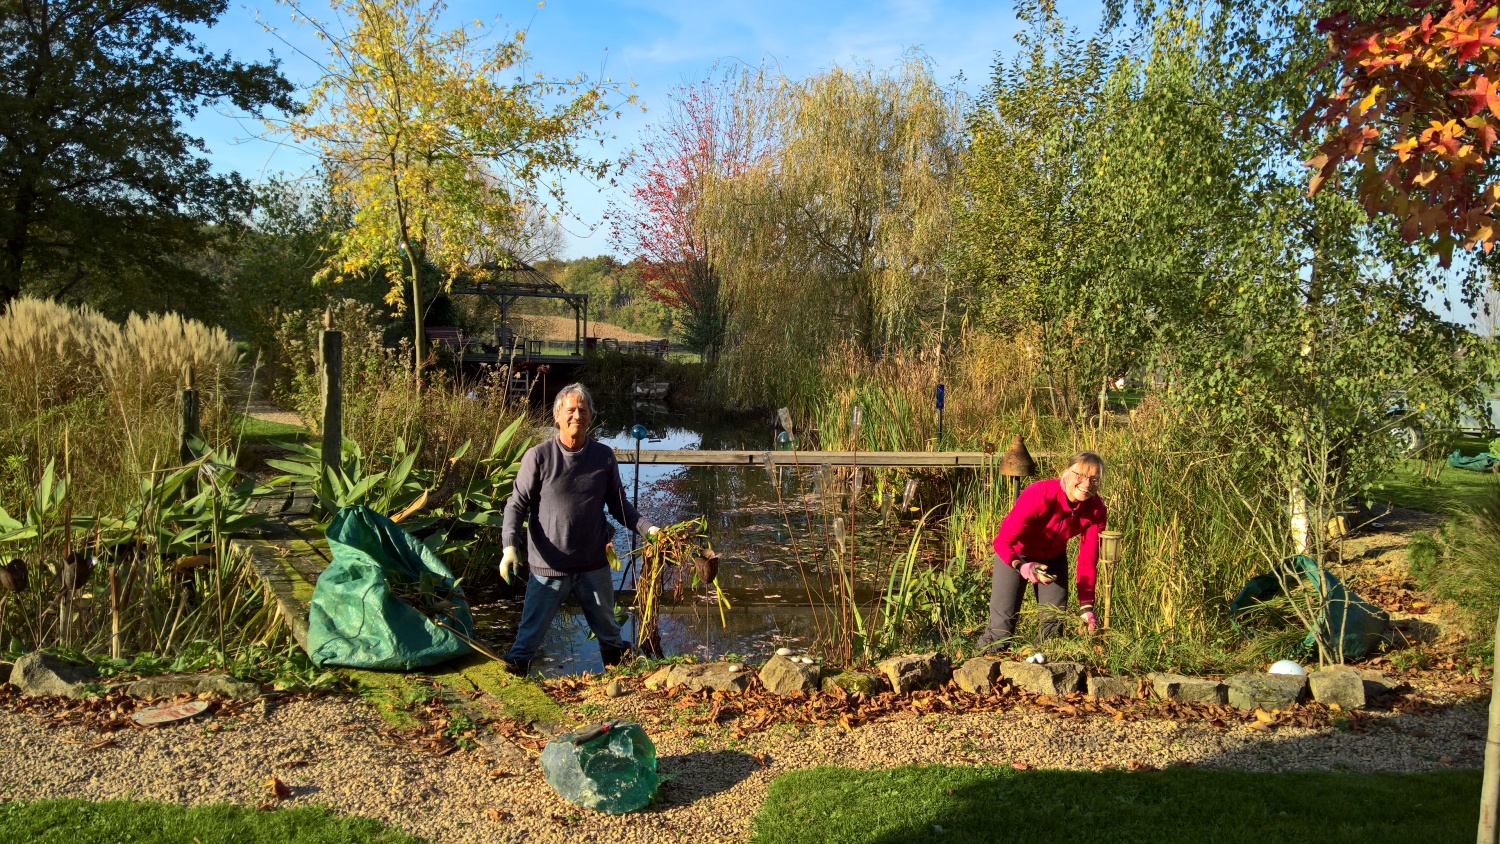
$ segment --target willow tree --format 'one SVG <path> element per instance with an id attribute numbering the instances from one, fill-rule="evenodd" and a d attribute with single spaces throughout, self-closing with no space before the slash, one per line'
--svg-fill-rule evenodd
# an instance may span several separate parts
<path id="1" fill-rule="evenodd" d="M 583 77 L 555 80 L 525 75 L 524 29 L 493 42 L 480 23 L 440 32 L 437 23 L 446 6 L 439 0 L 333 0 L 334 14 L 347 28 L 321 23 L 292 2 L 295 16 L 311 24 L 328 47 L 328 67 L 311 90 L 307 110 L 284 126 L 298 142 L 309 141 L 321 152 L 336 192 L 354 208 L 352 226 L 336 238 L 336 254 L 322 277 L 336 281 L 380 270 L 392 280 L 387 302 L 411 309 L 419 367 L 424 355 L 422 267 L 433 266 L 448 279 L 471 264 L 485 242 L 520 228 L 550 172 L 573 170 L 604 178 L 611 165 L 585 157 L 578 142 L 598 135 L 598 126 L 616 107 L 609 101 L 619 88 Z"/>
<path id="2" fill-rule="evenodd" d="M 786 399 L 835 343 L 851 342 L 871 356 L 904 346 L 935 343 L 946 292 L 946 272 L 941 259 L 949 231 L 952 176 L 958 164 L 962 135 L 957 96 L 936 83 L 929 62 L 913 54 L 892 70 L 836 68 L 796 83 L 761 71 L 746 71 L 735 90 L 735 115 L 758 141 L 752 163 L 736 176 L 715 180 L 705 192 L 702 224 L 712 232 L 718 247 L 718 270 L 735 285 L 736 302 L 724 370 L 740 402 Z"/>

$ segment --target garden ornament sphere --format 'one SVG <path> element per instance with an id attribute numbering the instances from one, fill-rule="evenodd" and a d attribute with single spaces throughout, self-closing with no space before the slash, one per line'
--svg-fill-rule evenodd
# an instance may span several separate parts
<path id="1" fill-rule="evenodd" d="M 776 443 L 779 449 L 788 449 L 793 445 L 794 439 L 791 434 L 784 430 L 779 432 L 776 438 Z"/>
<path id="2" fill-rule="evenodd" d="M 1267 673 L 1274 674 L 1304 676 L 1307 674 L 1306 669 L 1294 660 L 1281 660 L 1271 665 Z"/>
<path id="3" fill-rule="evenodd" d="M 647 439 L 649 435 L 647 428 L 641 424 L 636 424 L 631 428 L 630 435 L 637 441 L 641 441 Z"/>

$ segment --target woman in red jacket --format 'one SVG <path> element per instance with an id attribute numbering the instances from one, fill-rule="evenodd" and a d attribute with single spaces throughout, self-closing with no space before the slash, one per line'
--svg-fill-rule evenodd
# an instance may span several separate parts
<path id="1" fill-rule="evenodd" d="M 977 644 L 983 649 L 1006 643 L 1014 633 L 1015 618 L 1028 583 L 1035 586 L 1041 620 L 1040 639 L 1045 640 L 1061 633 L 1068 592 L 1066 547 L 1071 537 L 1082 536 L 1076 560 L 1076 577 L 1081 617 L 1091 633 L 1098 627 L 1093 607 L 1099 535 L 1106 525 L 1107 510 L 1097 494 L 1105 470 L 1101 456 L 1085 450 L 1073 456 L 1059 478 L 1036 481 L 1024 489 L 1002 523 L 993 545 L 997 558 L 994 569 L 988 628 Z"/>

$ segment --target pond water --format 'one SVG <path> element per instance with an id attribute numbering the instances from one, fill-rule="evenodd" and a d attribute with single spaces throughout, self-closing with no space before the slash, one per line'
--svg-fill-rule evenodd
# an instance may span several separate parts
<path id="1" fill-rule="evenodd" d="M 721 618 L 710 588 L 687 590 L 681 601 L 665 598 L 659 620 L 662 648 L 666 655 L 694 654 L 710 658 L 730 654 L 750 660 L 766 658 L 778 647 L 805 648 L 816 639 L 819 623 L 827 624 L 828 578 L 814 560 L 828 535 L 827 518 L 819 510 L 817 470 L 782 470 L 778 484 L 765 468 L 640 465 L 637 509 L 655 524 L 667 525 L 704 515 L 710 539 L 721 558 L 719 582 L 730 605 Z M 614 448 L 634 448 L 629 428 L 640 422 L 651 434 L 643 449 L 771 449 L 776 431 L 768 420 L 727 418 L 675 412 L 655 403 L 600 406 L 595 438 Z M 602 670 L 598 648 L 576 603 L 570 599 L 553 623 L 541 652 L 533 661 L 533 670 L 551 676 Z M 479 638 L 502 654 L 513 641 L 522 603 L 518 595 L 475 607 Z M 615 547 L 622 552 L 632 547 L 633 533 L 609 520 L 616 527 Z M 620 466 L 627 496 L 635 492 L 637 466 Z M 614 573 L 616 589 L 634 587 L 634 574 L 627 568 Z M 863 604 L 874 598 L 869 582 L 855 588 Z M 628 641 L 635 635 L 633 620 L 624 629 Z"/>

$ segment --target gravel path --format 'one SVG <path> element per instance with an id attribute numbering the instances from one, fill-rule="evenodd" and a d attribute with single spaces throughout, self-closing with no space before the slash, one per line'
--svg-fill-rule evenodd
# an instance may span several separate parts
<path id="1" fill-rule="evenodd" d="M 181 724 L 164 729 L 111 732 L 114 743 L 90 750 L 101 736 L 78 728 L 45 728 L 30 714 L 0 711 L 0 799 L 65 797 L 149 799 L 188 804 L 222 802 L 256 805 L 265 799 L 266 778 L 278 775 L 293 791 L 283 805 L 326 805 L 338 811 L 380 819 L 436 842 L 574 841 L 578 842 L 745 841 L 772 778 L 785 771 L 824 764 L 870 767 L 912 763 L 1007 764 L 1084 769 L 1182 764 L 1262 770 L 1416 771 L 1450 766 L 1477 767 L 1483 758 L 1484 702 L 1469 701 L 1429 716 L 1382 714 L 1361 734 L 1279 727 L 1268 734 L 1237 725 L 1221 731 L 1205 723 L 1117 722 L 1105 718 L 1065 719 L 1022 709 L 1000 714 L 917 716 L 863 726 L 847 734 L 835 728 L 782 727 L 738 741 L 686 728 L 657 731 L 661 771 L 668 777 L 661 806 L 641 814 L 614 818 L 578 810 L 557 797 L 534 768 L 502 772 L 480 752 L 460 752 L 442 758 L 419 754 L 378 735 L 385 725 L 359 699 L 333 697 L 254 706 L 238 716 Z M 599 695 L 598 709 L 627 711 L 633 695 L 610 702 Z"/>

